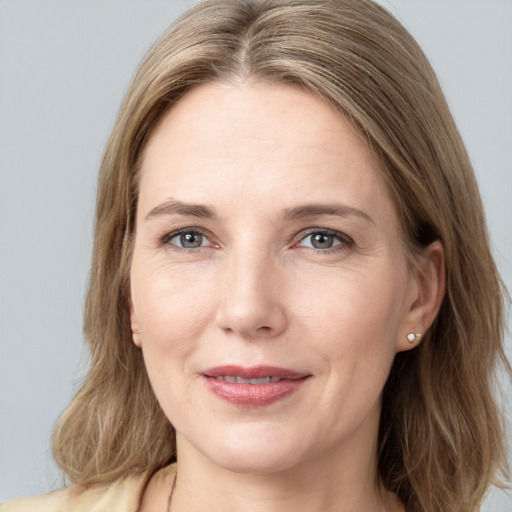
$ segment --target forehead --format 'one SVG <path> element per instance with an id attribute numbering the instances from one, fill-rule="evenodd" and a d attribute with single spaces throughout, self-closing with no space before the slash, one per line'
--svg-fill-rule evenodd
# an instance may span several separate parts
<path id="1" fill-rule="evenodd" d="M 276 207 L 293 207 L 298 202 L 340 201 L 358 207 L 378 207 L 390 213 L 391 202 L 380 166 L 367 144 L 346 119 L 320 98 L 293 86 L 247 82 L 236 84 L 218 82 L 199 86 L 182 97 L 163 118 L 151 136 L 146 147 L 141 169 L 140 192 L 141 209 L 152 208 L 151 203 L 179 195 L 180 200 L 198 203 L 218 203 L 238 197 L 240 208 L 258 198 L 261 204 L 270 197 Z"/>

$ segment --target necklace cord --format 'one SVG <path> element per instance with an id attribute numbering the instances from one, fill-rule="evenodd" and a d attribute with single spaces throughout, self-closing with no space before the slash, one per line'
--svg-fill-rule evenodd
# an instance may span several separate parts
<path id="1" fill-rule="evenodd" d="M 176 486 L 177 476 L 177 469 L 176 469 L 171 488 L 168 498 L 167 503 L 167 509 L 166 507 L 167 512 L 172 512 L 171 509 L 171 504 L 174 491 Z"/>

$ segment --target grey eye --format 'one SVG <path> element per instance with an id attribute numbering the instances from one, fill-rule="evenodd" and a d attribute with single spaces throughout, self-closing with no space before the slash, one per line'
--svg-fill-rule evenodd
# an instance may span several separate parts
<path id="1" fill-rule="evenodd" d="M 177 234 L 169 238 L 169 242 L 172 244 L 185 249 L 194 249 L 208 245 L 209 241 L 202 233 L 194 231 L 185 231 Z"/>
<path id="2" fill-rule="evenodd" d="M 196 248 L 202 245 L 203 236 L 198 233 L 189 233 L 180 235 L 180 242 L 183 248 Z"/>
<path id="3" fill-rule="evenodd" d="M 334 236 L 329 234 L 323 233 L 316 233 L 311 235 L 310 234 L 311 240 L 311 244 L 313 248 L 320 249 L 325 249 L 330 248 L 334 245 L 335 241 Z"/>
<path id="4" fill-rule="evenodd" d="M 313 232 L 304 237 L 298 245 L 304 247 L 308 247 L 321 250 L 324 249 L 329 249 L 342 244 L 341 236 L 334 233 L 325 232 L 321 231 L 316 231 L 318 232 Z"/>

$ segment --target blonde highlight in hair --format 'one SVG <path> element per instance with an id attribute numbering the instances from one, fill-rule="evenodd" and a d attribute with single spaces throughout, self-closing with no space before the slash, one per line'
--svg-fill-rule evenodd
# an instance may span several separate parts
<path id="1" fill-rule="evenodd" d="M 175 432 L 160 408 L 151 389 L 140 350 L 132 342 L 128 306 L 128 284 L 138 190 L 138 171 L 147 140 L 166 112 L 189 90 L 206 82 L 249 80 L 298 86 L 317 95 L 350 120 L 381 162 L 401 219 L 404 238 L 411 260 L 435 239 L 443 244 L 446 260 L 446 295 L 438 317 L 418 348 L 397 355 L 384 391 L 379 441 L 379 476 L 385 486 L 401 497 L 409 512 L 476 512 L 491 481 L 507 471 L 503 424 L 494 396 L 496 367 L 501 363 L 510 371 L 503 349 L 505 291 L 490 251 L 483 209 L 471 165 L 432 68 L 413 38 L 385 9 L 368 0 L 210 0 L 193 7 L 160 38 L 142 62 L 131 83 L 105 151 L 100 170 L 96 211 L 94 249 L 83 325 L 91 354 L 91 369 L 82 386 L 57 425 L 54 435 L 54 456 L 71 481 L 86 485 L 105 483 L 133 471 L 153 471 L 176 459 Z"/>

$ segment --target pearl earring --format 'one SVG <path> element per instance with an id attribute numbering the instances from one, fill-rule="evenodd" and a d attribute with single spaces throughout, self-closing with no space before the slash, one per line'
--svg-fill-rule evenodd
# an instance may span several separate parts
<path id="1" fill-rule="evenodd" d="M 411 333 L 407 334 L 407 339 L 411 344 L 417 341 L 420 341 L 422 334 L 420 333 Z"/>

